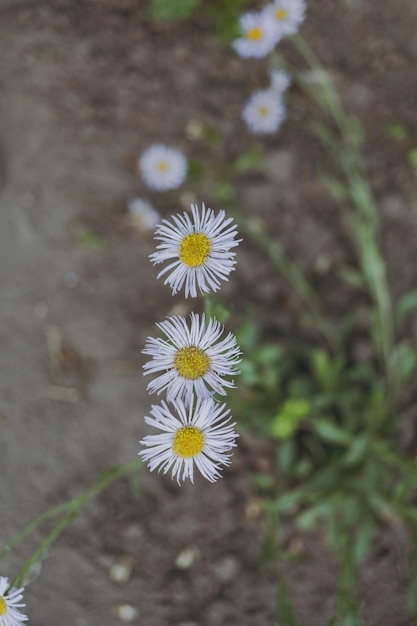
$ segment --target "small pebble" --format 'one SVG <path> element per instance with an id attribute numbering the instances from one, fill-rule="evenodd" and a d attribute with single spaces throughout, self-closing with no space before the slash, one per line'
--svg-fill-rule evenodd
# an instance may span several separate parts
<path id="1" fill-rule="evenodd" d="M 113 610 L 115 614 L 121 621 L 125 623 L 129 623 L 133 622 L 136 618 L 138 616 L 139 612 L 137 608 L 129 604 L 125 603 L 114 605 Z"/>
<path id="2" fill-rule="evenodd" d="M 110 579 L 116 582 L 120 583 L 124 583 L 128 581 L 130 577 L 133 566 L 133 560 L 131 556 L 122 556 L 114 562 L 111 566 L 109 571 L 109 575 Z"/>
<path id="3" fill-rule="evenodd" d="M 200 556 L 200 552 L 198 548 L 194 546 L 189 546 L 181 551 L 177 556 L 175 560 L 175 564 L 178 569 L 184 570 L 189 569 Z"/>

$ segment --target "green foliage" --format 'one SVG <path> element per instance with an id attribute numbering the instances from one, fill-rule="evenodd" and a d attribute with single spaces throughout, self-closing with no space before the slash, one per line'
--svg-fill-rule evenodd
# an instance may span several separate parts
<path id="1" fill-rule="evenodd" d="M 200 3 L 200 0 L 150 0 L 150 9 L 153 19 L 170 21 L 175 20 L 185 19 L 191 16 Z"/>
<path id="2" fill-rule="evenodd" d="M 89 231 L 83 231 L 79 233 L 78 238 L 79 243 L 81 246 L 91 250 L 99 250 L 103 249 L 105 245 L 105 241 L 99 234 Z"/>
<path id="3" fill-rule="evenodd" d="M 229 43 L 239 36 L 238 16 L 246 10 L 251 4 L 250 0 L 209 0 L 211 1 L 203 4 L 203 9 L 206 14 L 212 21 L 213 27 L 216 34 L 220 41 L 224 43 Z"/>

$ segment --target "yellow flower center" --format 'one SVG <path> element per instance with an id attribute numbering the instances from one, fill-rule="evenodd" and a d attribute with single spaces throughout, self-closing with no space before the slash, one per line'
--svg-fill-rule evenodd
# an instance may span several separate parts
<path id="1" fill-rule="evenodd" d="M 203 350 L 194 346 L 190 346 L 179 349 L 174 360 L 174 365 L 179 375 L 186 379 L 195 380 L 207 374 L 210 368 L 210 359 Z"/>
<path id="2" fill-rule="evenodd" d="M 157 166 L 157 170 L 162 173 L 167 171 L 167 163 L 163 161 L 160 161 Z"/>
<path id="3" fill-rule="evenodd" d="M 7 608 L 5 600 L 1 597 L 0 598 L 0 616 L 4 615 L 6 612 Z"/>
<path id="4" fill-rule="evenodd" d="M 193 233 L 185 236 L 180 243 L 179 252 L 180 260 L 189 267 L 198 267 L 204 263 L 211 250 L 211 244 L 209 239 L 205 234 L 199 233 Z"/>
<path id="5" fill-rule="evenodd" d="M 261 28 L 257 27 L 253 27 L 246 32 L 246 38 L 252 41 L 258 41 L 260 40 L 262 36 L 262 32 Z"/>
<path id="6" fill-rule="evenodd" d="M 268 114 L 268 110 L 267 107 L 263 106 L 261 107 L 259 107 L 259 115 L 262 116 L 266 116 Z"/>
<path id="7" fill-rule="evenodd" d="M 287 16 L 287 12 L 285 9 L 281 8 L 275 12 L 275 15 L 276 19 L 280 21 L 285 20 L 286 16 Z"/>
<path id="8" fill-rule="evenodd" d="M 177 455 L 185 458 L 189 458 L 194 456 L 201 452 L 204 442 L 204 437 L 202 433 L 197 427 L 185 426 L 178 430 L 174 437 L 173 446 L 173 450 Z"/>

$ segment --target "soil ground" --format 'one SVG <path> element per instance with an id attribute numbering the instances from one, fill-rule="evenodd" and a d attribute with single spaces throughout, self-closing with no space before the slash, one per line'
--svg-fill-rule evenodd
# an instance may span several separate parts
<path id="1" fill-rule="evenodd" d="M 150 403 L 140 372 L 144 342 L 156 323 L 174 310 L 187 310 L 181 297 L 173 298 L 156 278 L 147 258 L 153 247 L 151 235 L 136 232 L 130 225 L 126 207 L 132 196 L 147 195 L 164 216 L 182 208 L 196 192 L 189 180 L 180 194 L 149 194 L 131 168 L 132 160 L 153 141 L 181 147 L 190 158 L 206 158 L 206 146 L 190 139 L 189 122 L 196 119 L 221 131 L 223 157 L 234 157 L 252 141 L 240 123 L 240 109 L 252 90 L 267 83 L 264 61 L 243 61 L 216 40 L 209 21 L 201 17 L 174 25 L 151 22 L 144 3 L 133 0 L 0 0 L 0 151 L 2 178 L 0 193 L 0 285 L 0 459 L 1 545 L 43 510 L 87 489 L 103 469 L 135 459 Z M 50 551 L 24 597 L 33 626 L 59 623 L 63 626 L 115 626 L 125 621 L 144 626 L 274 626 L 276 593 L 273 572 L 260 564 L 259 554 L 265 528 L 250 475 L 263 464 L 264 449 L 254 438 L 244 435 L 225 478 L 212 486 L 201 480 L 180 488 L 169 479 L 142 471 L 139 498 L 123 480 L 93 502 Z M 347 108 L 362 120 L 366 133 L 366 162 L 383 221 L 383 241 L 394 297 L 416 284 L 415 175 L 406 158 L 412 141 L 416 142 L 415 89 L 417 4 L 413 1 L 316 0 L 310 3 L 303 33 L 333 76 Z M 337 262 L 351 254 L 334 205 L 317 176 L 318 145 L 290 121 L 275 137 L 266 141 L 267 158 L 264 172 L 238 180 L 238 195 L 243 211 L 263 216 L 290 254 L 296 256 L 321 284 L 335 313 L 346 305 L 345 294 L 331 275 L 318 275 L 319 258 Z M 408 571 L 406 539 L 398 527 L 382 533 L 379 544 L 364 565 L 361 584 L 364 614 L 368 626 L 412 626 L 405 595 Z M 285 542 L 294 546 L 295 558 L 287 567 L 288 583 L 302 626 L 324 626 L 332 612 L 336 565 L 319 536 L 301 536 L 291 527 L 283 530 Z M 250 244 L 240 252 L 238 269 L 223 296 L 239 303 L 240 311 L 254 303 L 265 328 L 290 329 L 295 306 L 285 284 L 278 279 Z M 3 561 L 1 574 L 12 577 L 42 536 L 37 534 Z M 383 129 L 399 122 L 410 131 L 408 140 L 394 141 Z M 126 583 L 114 581 L 114 565 L 121 561 L 133 567 Z M 409 330 L 417 337 L 417 324 Z M 288 43 L 282 49 L 293 55 Z"/>

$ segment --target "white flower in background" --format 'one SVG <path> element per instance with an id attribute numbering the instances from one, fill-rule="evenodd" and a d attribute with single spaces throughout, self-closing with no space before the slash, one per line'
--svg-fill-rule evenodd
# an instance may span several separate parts
<path id="1" fill-rule="evenodd" d="M 139 442 L 147 448 L 138 453 L 148 465 L 151 471 L 157 469 L 166 473 L 171 472 L 172 476 L 178 483 L 187 478 L 194 482 L 194 463 L 202 476 L 211 482 L 215 482 L 220 477 L 219 468 L 230 464 L 230 456 L 229 451 L 236 446 L 235 441 L 238 435 L 234 431 L 235 423 L 230 423 L 230 410 L 216 402 L 211 397 L 204 400 L 198 399 L 187 408 L 180 400 L 173 403 L 172 409 L 164 402 L 159 406 L 153 405 L 150 412 L 152 417 L 145 416 L 145 422 L 162 432 L 152 435 L 147 435 Z"/>
<path id="2" fill-rule="evenodd" d="M 19 601 L 22 601 L 24 588 L 14 589 L 15 588 L 9 589 L 9 578 L 0 576 L 0 626 L 21 626 L 21 622 L 28 620 L 28 617 L 19 610 L 17 610 L 26 606 Z"/>
<path id="3" fill-rule="evenodd" d="M 271 84 L 270 89 L 277 93 L 281 94 L 288 88 L 291 83 L 291 79 L 289 75 L 284 71 L 280 69 L 270 69 L 269 76 L 270 74 L 270 80 Z"/>
<path id="4" fill-rule="evenodd" d="M 147 200 L 138 197 L 131 200 L 128 204 L 128 210 L 132 224 L 139 230 L 144 231 L 153 230 L 159 222 L 161 218 L 161 216 Z"/>
<path id="5" fill-rule="evenodd" d="M 145 183 L 151 188 L 160 191 L 165 191 L 177 188 L 184 182 L 187 172 L 187 160 L 180 151 L 161 144 L 154 144 L 143 153 L 140 158 L 138 163 L 140 172 Z"/>
<path id="6" fill-rule="evenodd" d="M 143 353 L 153 358 L 144 365 L 144 375 L 160 373 L 147 387 L 148 393 L 165 392 L 168 403 L 179 399 L 189 406 L 192 402 L 195 394 L 197 398 L 204 399 L 215 393 L 226 395 L 224 388 L 234 387 L 234 382 L 224 378 L 240 373 L 236 367 L 240 360 L 240 350 L 235 337 L 231 332 L 221 340 L 224 328 L 216 319 L 210 318 L 206 324 L 205 315 L 190 314 L 191 323 L 189 328 L 186 318 L 179 316 L 172 316 L 156 325 L 163 333 L 166 338 L 156 338 L 148 337 Z"/>
<path id="7" fill-rule="evenodd" d="M 239 244 L 240 240 L 235 239 L 237 234 L 236 225 L 231 218 L 226 218 L 223 209 L 216 216 L 211 208 L 206 209 L 203 202 L 200 214 L 197 205 L 191 205 L 191 215 L 184 213 L 173 216 L 173 224 L 166 220 L 162 220 L 155 233 L 155 239 L 160 241 L 156 252 L 150 255 L 150 260 L 154 265 L 166 261 L 170 263 L 158 274 L 158 278 L 167 274 L 164 284 L 168 284 L 175 295 L 185 284 L 185 297 L 197 297 L 197 288 L 202 292 L 216 292 L 221 286 L 220 280 L 228 280 L 228 276 L 234 268 L 235 262 L 235 253 L 230 250 Z"/>
<path id="8" fill-rule="evenodd" d="M 286 110 L 281 98 L 282 95 L 271 89 L 255 91 L 242 110 L 242 117 L 250 131 L 256 134 L 267 134 L 274 133 L 282 123 L 286 116 Z"/>
<path id="9" fill-rule="evenodd" d="M 262 12 L 260 13 L 251 12 L 241 16 L 239 20 L 240 29 L 242 34 L 241 37 L 232 42 L 232 46 L 240 57 L 247 58 L 254 57 L 258 58 L 263 57 L 270 53 L 280 39 L 280 35 L 276 24 L 276 20 L 272 19 L 270 15 Z"/>
<path id="10" fill-rule="evenodd" d="M 298 30 L 305 17 L 306 6 L 304 0 L 276 0 L 271 4 L 266 6 L 261 12 L 265 19 L 275 21 L 275 23 L 279 33 L 279 38 L 288 35 L 294 35 Z"/>

